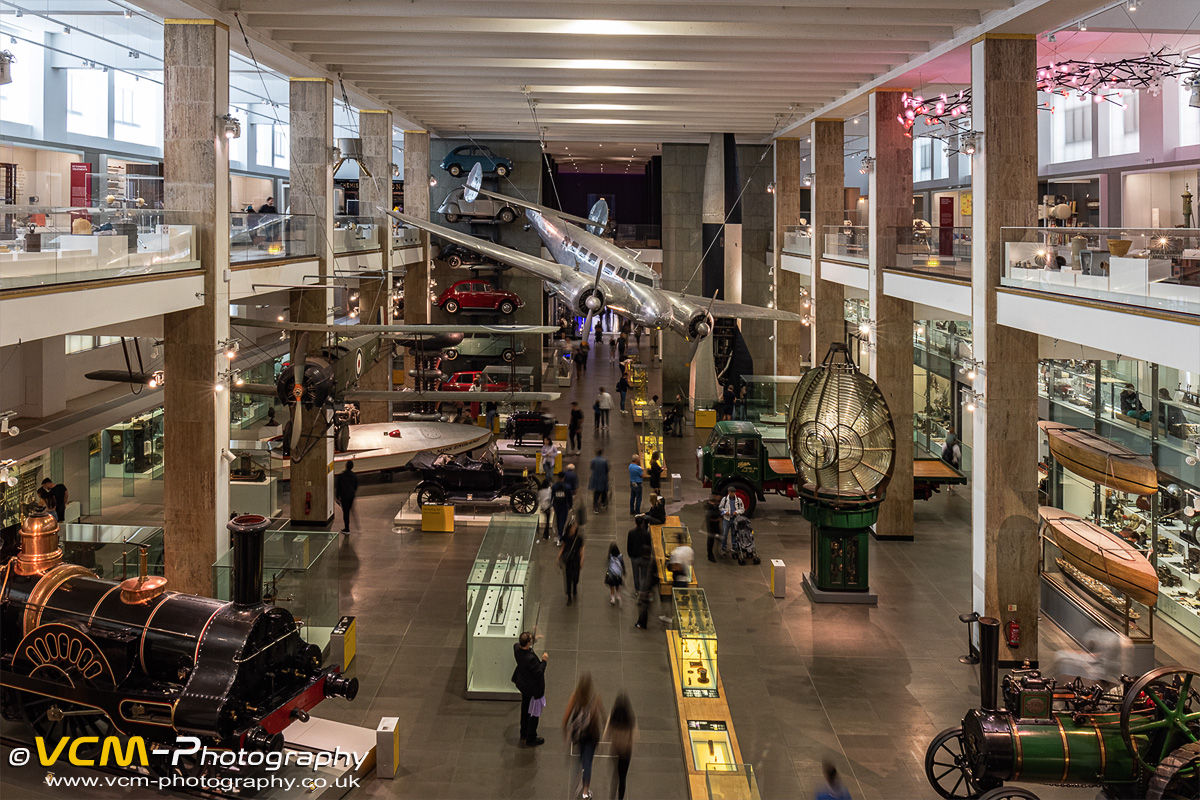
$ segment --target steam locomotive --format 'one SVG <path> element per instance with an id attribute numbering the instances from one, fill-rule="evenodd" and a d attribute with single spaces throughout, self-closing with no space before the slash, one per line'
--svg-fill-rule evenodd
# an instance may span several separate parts
<path id="1" fill-rule="evenodd" d="M 321 649 L 303 641 L 296 620 L 288 611 L 262 603 L 262 542 L 269 520 L 252 514 L 230 520 L 234 558 L 232 602 L 167 591 L 164 578 L 144 575 L 119 582 L 99 579 L 85 567 L 63 563 L 56 521 L 42 510 L 26 517 L 20 529 L 21 552 L 0 569 L 0 697 L 5 718 L 25 720 L 36 735 L 55 741 L 62 737 L 122 735 L 143 737 L 147 743 L 174 745 L 177 735 L 197 736 L 209 748 L 275 751 L 283 747 L 283 730 L 294 720 L 307 720 L 309 710 L 328 697 L 355 698 L 358 679 L 341 676 L 339 666 L 323 666 Z"/>
<path id="2" fill-rule="evenodd" d="M 1034 792 L 1008 782 L 1103 787 L 1100 797 L 1157 800 L 1168 798 L 1200 799 L 1200 673 L 1180 666 L 1158 667 L 1137 678 L 1123 676 L 1118 686 L 1085 685 L 1080 678 L 1064 686 L 1032 669 L 1020 669 L 1003 678 L 1003 706 L 998 699 L 999 620 L 981 616 L 980 657 L 981 707 L 967 711 L 961 726 L 941 732 L 928 746 L 925 762 L 926 777 L 940 797 L 983 800 L 1038 799 Z"/>

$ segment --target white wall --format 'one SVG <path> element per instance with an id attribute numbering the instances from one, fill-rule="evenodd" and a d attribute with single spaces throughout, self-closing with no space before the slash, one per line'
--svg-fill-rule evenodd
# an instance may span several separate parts
<path id="1" fill-rule="evenodd" d="M 1185 183 L 1190 186 L 1193 195 L 1200 197 L 1200 192 L 1197 188 L 1197 170 L 1189 170 L 1133 174 L 1124 176 L 1123 195 L 1123 214 L 1122 225 L 1129 227 L 1174 227 L 1183 225 L 1181 197 Z M 1154 209 L 1158 209 L 1158 224 L 1154 224 Z M 1194 199 L 1193 204 L 1194 209 L 1200 206 Z M 1193 226 L 1197 222 L 1193 214 Z"/>

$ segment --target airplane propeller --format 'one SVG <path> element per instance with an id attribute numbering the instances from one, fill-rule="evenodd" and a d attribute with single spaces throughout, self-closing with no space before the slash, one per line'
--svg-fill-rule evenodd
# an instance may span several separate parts
<path id="1" fill-rule="evenodd" d="M 309 332 L 303 331 L 298 336 L 296 352 L 292 354 L 294 383 L 293 388 L 293 400 L 291 410 L 291 440 L 290 445 L 292 457 L 296 457 L 302 433 L 302 403 L 304 391 L 304 374 L 307 361 Z"/>
<path id="2" fill-rule="evenodd" d="M 586 344 L 590 339 L 591 333 L 591 329 L 595 314 L 603 308 L 602 294 L 599 289 L 602 272 L 602 266 L 598 264 L 596 267 L 596 277 L 592 291 L 586 299 L 585 304 L 587 311 L 583 328 L 583 335 L 582 339 Z"/>
<path id="3" fill-rule="evenodd" d="M 463 199 L 468 203 L 472 203 L 477 199 L 482 183 L 482 168 L 480 162 L 476 162 L 470 169 L 466 182 L 463 188 Z"/>
<path id="4" fill-rule="evenodd" d="M 695 336 L 687 363 L 689 366 L 693 363 L 703 340 L 711 334 L 712 328 L 708 320 L 712 320 L 712 310 L 715 304 L 719 290 L 718 290 L 711 299 L 707 312 L 707 316 L 706 321 L 696 325 Z"/>

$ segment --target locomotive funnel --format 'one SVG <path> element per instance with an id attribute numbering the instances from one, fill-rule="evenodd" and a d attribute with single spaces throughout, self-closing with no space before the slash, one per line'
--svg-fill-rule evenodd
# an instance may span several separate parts
<path id="1" fill-rule="evenodd" d="M 227 526 L 231 534 L 231 544 L 233 551 L 233 560 L 231 581 L 232 601 L 239 606 L 259 605 L 262 601 L 263 571 L 263 548 L 264 534 L 271 521 L 260 515 L 242 515 L 231 519 Z"/>
<path id="2" fill-rule="evenodd" d="M 58 537 L 59 528 L 55 518 L 46 508 L 37 508 L 29 513 L 20 526 L 20 551 L 15 568 L 16 574 L 24 576 L 43 575 L 61 563 L 63 554 Z"/>
<path id="3" fill-rule="evenodd" d="M 980 617 L 978 621 L 980 630 L 980 676 L 981 708 L 988 711 L 998 709 L 999 653 L 1000 625 L 999 620 L 991 617 Z"/>

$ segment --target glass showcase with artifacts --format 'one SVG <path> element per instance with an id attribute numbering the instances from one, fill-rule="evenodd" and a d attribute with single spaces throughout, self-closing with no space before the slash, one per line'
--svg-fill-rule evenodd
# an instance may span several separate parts
<path id="1" fill-rule="evenodd" d="M 719 696 L 717 676 L 717 635 L 704 590 L 699 588 L 676 588 L 672 590 L 675 615 L 679 631 L 679 663 L 678 668 L 683 697 L 715 698 Z M 696 769 L 703 769 L 698 760 Z"/>
<path id="2" fill-rule="evenodd" d="M 466 585 L 467 605 L 467 697 L 499 699 L 515 696 L 517 692 L 511 681 L 513 660 L 513 644 L 523 630 L 536 628 L 537 607 L 532 598 L 533 579 L 531 557 L 537 526 L 537 515 L 497 514 L 492 516 L 482 541 Z"/>
<path id="3" fill-rule="evenodd" d="M 1070 426 L 1093 433 L 1093 446 L 1131 454 L 1092 473 L 1048 457 L 1044 458 L 1041 485 L 1042 503 L 1078 517 L 1118 540 L 1107 548 L 1128 546 L 1145 561 L 1137 562 L 1146 595 L 1153 581 L 1155 597 L 1134 595 L 1126 616 L 1131 625 L 1148 629 L 1147 616 L 1160 616 L 1195 640 L 1200 640 L 1200 437 L 1200 406 L 1188 373 L 1138 360 L 1042 361 L 1040 389 L 1048 423 Z M 1120 580 L 1083 592 L 1114 615 L 1119 626 L 1125 626 L 1120 607 L 1131 592 L 1120 590 Z M 1119 479 L 1136 467 L 1142 471 L 1140 482 Z M 1090 576 L 1094 582 L 1113 576 Z M 1086 578 L 1073 583 L 1090 585 Z"/>

